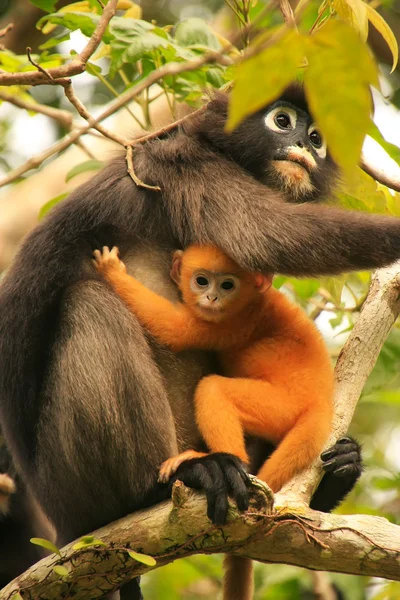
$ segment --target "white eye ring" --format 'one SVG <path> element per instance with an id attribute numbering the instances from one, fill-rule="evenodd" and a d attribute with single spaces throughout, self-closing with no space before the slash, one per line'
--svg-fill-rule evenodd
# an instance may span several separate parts
<path id="1" fill-rule="evenodd" d="M 322 144 L 320 148 L 318 148 L 313 145 L 312 144 L 313 149 L 318 155 L 319 157 L 324 159 L 326 156 L 327 150 L 326 143 L 324 139 L 317 128 L 315 123 L 313 123 L 309 128 L 307 133 L 308 137 L 310 136 L 313 131 L 317 130 L 322 140 Z"/>
<path id="2" fill-rule="evenodd" d="M 280 106 L 274 108 L 264 116 L 264 122 L 267 127 L 273 131 L 283 134 L 294 129 L 295 129 L 297 121 L 297 114 L 295 110 L 289 107 L 284 106 Z M 275 118 L 279 113 L 283 113 L 289 117 L 291 126 L 290 129 L 283 129 L 278 126 L 275 122 Z"/>

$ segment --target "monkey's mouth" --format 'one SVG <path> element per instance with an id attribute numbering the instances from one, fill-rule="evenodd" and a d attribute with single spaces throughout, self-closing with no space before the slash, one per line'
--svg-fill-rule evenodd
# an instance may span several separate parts
<path id="1" fill-rule="evenodd" d="M 293 164 L 300 166 L 303 169 L 309 174 L 311 173 L 312 167 L 310 163 L 303 157 L 301 157 L 295 156 L 297 157 L 286 155 L 288 156 L 280 158 L 274 159 L 278 162 Z"/>

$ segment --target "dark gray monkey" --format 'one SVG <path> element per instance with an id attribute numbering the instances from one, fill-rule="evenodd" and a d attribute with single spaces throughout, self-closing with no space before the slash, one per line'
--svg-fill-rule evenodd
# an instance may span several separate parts
<path id="1" fill-rule="evenodd" d="M 186 447 L 202 448 L 192 410 L 192 394 L 198 379 L 214 367 L 208 355 L 189 353 L 176 356 L 152 342 L 110 288 L 97 275 L 91 263 L 94 248 L 117 245 L 131 273 L 170 298 L 177 293 L 169 276 L 171 250 L 194 243 L 216 244 L 244 268 L 300 276 L 322 275 L 382 266 L 400 257 L 400 221 L 393 218 L 339 210 L 317 203 L 330 193 L 336 178 L 336 168 L 309 113 L 301 89 L 292 87 L 275 103 L 249 118 L 229 136 L 223 131 L 227 110 L 227 97 L 219 94 L 206 110 L 178 129 L 133 150 L 136 175 L 147 184 L 160 185 L 161 193 L 136 186 L 127 173 L 124 156 L 118 158 L 49 213 L 40 225 L 28 236 L 0 288 L 0 414 L 8 444 L 18 465 L 56 527 L 60 545 L 134 510 L 166 497 L 170 491 L 156 482 L 159 464 Z M 199 462 L 182 464 L 177 476 L 188 484 L 206 490 L 209 515 L 217 523 L 225 520 L 228 493 L 244 508 L 247 502 L 246 476 L 235 457 L 217 454 Z M 354 452 L 333 451 L 324 485 L 325 497 L 318 500 L 328 509 L 341 499 L 360 473 L 352 464 Z M 123 597 L 139 597 L 138 585 L 132 584 Z M 344 469 L 346 484 L 340 484 L 335 469 Z"/>

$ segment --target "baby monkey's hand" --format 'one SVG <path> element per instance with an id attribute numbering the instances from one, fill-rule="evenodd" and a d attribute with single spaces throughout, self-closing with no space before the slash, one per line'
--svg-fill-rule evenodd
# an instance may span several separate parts
<path id="1" fill-rule="evenodd" d="M 126 272 L 126 267 L 124 263 L 120 260 L 118 256 L 119 252 L 118 248 L 114 246 L 111 250 L 105 245 L 101 251 L 96 249 L 93 253 L 94 258 L 93 262 L 98 272 L 104 275 L 111 270 L 115 269 L 119 271 Z"/>

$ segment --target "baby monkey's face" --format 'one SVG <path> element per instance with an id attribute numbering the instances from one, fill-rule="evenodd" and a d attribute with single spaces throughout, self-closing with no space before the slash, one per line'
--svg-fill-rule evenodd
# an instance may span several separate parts
<path id="1" fill-rule="evenodd" d="M 190 289 L 196 300 L 196 304 L 205 320 L 215 321 L 220 320 L 227 314 L 232 314 L 232 308 L 241 304 L 239 301 L 242 283 L 239 277 L 233 274 L 227 273 L 218 273 L 203 269 L 195 271 L 192 275 L 190 281 Z"/>

